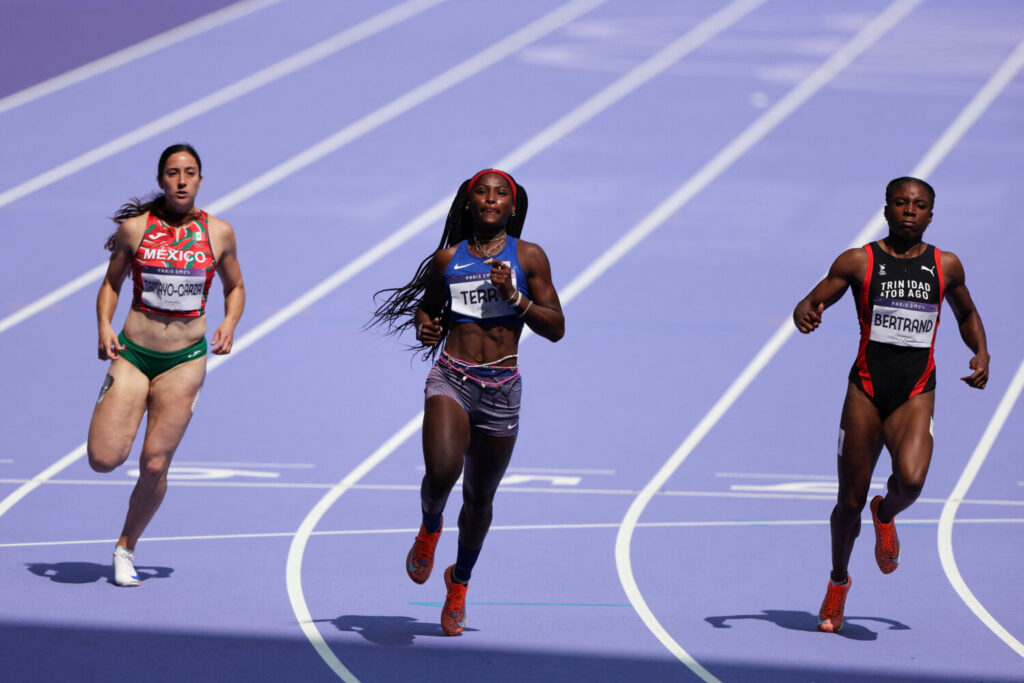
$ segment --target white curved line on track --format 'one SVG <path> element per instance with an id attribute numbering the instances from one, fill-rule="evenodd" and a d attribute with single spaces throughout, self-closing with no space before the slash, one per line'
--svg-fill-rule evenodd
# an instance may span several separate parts
<path id="1" fill-rule="evenodd" d="M 748 14 L 766 0 L 737 0 L 713 15 L 684 35 L 541 132 L 495 165 L 511 171 L 562 138 L 638 88 L 662 71 Z M 305 600 L 301 577 L 302 561 L 306 545 L 317 523 L 336 501 L 370 471 L 419 430 L 423 415 L 422 410 L 343 479 L 314 506 L 297 531 L 289 550 L 286 575 L 289 598 L 297 619 L 313 646 L 330 668 L 346 681 L 356 680 L 331 651 L 316 627 Z M 448 197 L 430 210 L 431 222 L 442 217 L 452 198 Z M 569 286 L 562 300 L 565 305 L 581 290 L 578 277 Z M 520 344 L 529 336 L 528 331 L 520 338 Z"/>
<path id="2" fill-rule="evenodd" d="M 632 533 L 641 513 L 653 496 L 664 484 L 753 381 L 795 331 L 795 327 L 787 318 L 666 462 L 633 503 L 628 511 L 616 543 L 616 556 L 621 578 L 631 601 L 637 599 L 638 611 L 663 643 L 673 652 L 684 651 L 659 623 L 645 603 L 633 577 L 629 556 Z M 928 151 L 910 175 L 927 178 L 1024 65 L 1024 42 L 1022 42 L 993 75 Z M 884 224 L 882 216 L 875 216 L 848 246 L 859 246 L 878 233 Z M 694 671 L 708 682 L 718 680 L 702 668 Z M 903 9 L 908 9 L 918 2 L 903 3 Z M 900 3 L 894 3 L 885 13 L 892 11 Z"/>
<path id="3" fill-rule="evenodd" d="M 388 10 L 341 32 L 332 37 L 247 77 L 51 170 L 0 195 L 0 207 L 157 134 L 270 83 L 414 16 L 445 0 L 411 0 Z M 217 214 L 229 209 L 255 193 L 255 188 L 263 189 L 288 177 L 342 144 L 330 149 L 329 141 L 344 137 L 343 145 L 373 130 L 405 110 L 394 110 L 404 99 L 399 98 L 297 155 L 209 205 L 208 212 Z M 0 320 L 0 334 L 100 279 L 106 271 L 107 262 L 103 262 L 77 277 Z M 406 93 L 406 99 L 426 86 Z M 447 72 L 433 81 L 444 78 L 451 72 Z"/>
<path id="4" fill-rule="evenodd" d="M 224 87 L 78 156 L 10 189 L 0 193 L 0 208 L 7 205 L 152 137 L 237 99 L 282 78 L 286 77 L 339 51 L 374 35 L 412 17 L 445 0 L 409 0 L 402 4 L 346 29 L 329 38 Z"/>
<path id="5" fill-rule="evenodd" d="M 1024 387 L 1024 361 L 1019 366 L 964 470 L 943 508 L 940 518 L 937 538 L 941 565 L 949 581 L 959 596 L 983 624 L 1020 656 L 1024 657 L 1024 645 L 996 620 L 974 595 L 960 573 L 954 555 L 952 534 L 958 508 L 977 475 Z"/>
<path id="6" fill-rule="evenodd" d="M 133 61 L 256 12 L 282 0 L 243 0 L 169 30 L 130 46 L 0 99 L 0 114 L 129 63 Z"/>
<path id="7" fill-rule="evenodd" d="M 656 209 L 650 216 L 651 231 L 666 220 L 694 196 L 713 181 L 803 104 L 829 83 L 844 69 L 874 44 L 919 4 L 922 0 L 898 0 L 888 7 L 744 131 Z M 627 511 L 615 544 L 616 564 L 620 580 L 631 603 L 647 627 L 663 645 L 695 674 L 706 682 L 719 680 L 695 660 L 662 626 L 644 599 L 633 574 L 630 556 L 632 535 L 641 514 L 653 496 L 682 463 L 697 444 L 734 402 L 792 333 L 793 326 L 787 321 L 773 336 L 682 444 L 644 488 Z"/>

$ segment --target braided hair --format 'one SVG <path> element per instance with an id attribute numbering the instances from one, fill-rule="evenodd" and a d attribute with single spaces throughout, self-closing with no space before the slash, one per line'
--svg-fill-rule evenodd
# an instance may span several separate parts
<path id="1" fill-rule="evenodd" d="M 415 315 L 428 284 L 430 263 L 433 257 L 433 253 L 421 261 L 412 279 L 402 287 L 382 289 L 374 294 L 375 303 L 382 299 L 367 327 L 385 326 L 388 335 L 397 335 L 415 324 Z M 437 250 L 446 249 L 470 238 L 473 231 L 473 224 L 469 217 L 468 202 L 471 183 L 487 172 L 497 172 L 487 168 L 461 184 L 451 204 Z M 528 207 L 527 192 L 508 173 L 498 172 L 513 184 L 515 208 L 514 215 L 510 216 L 505 228 L 506 234 L 517 238 L 521 235 Z M 450 329 L 449 323 L 451 304 L 450 300 L 446 300 L 439 315 L 442 327 L 441 337 L 437 343 L 424 351 L 421 357 L 425 360 L 434 358 L 441 347 Z M 409 349 L 413 351 L 422 347 L 413 344 Z"/>
<path id="2" fill-rule="evenodd" d="M 120 207 L 110 218 L 119 227 L 125 220 L 151 212 L 159 215 L 163 214 L 166 205 L 164 193 L 153 193 L 143 197 L 134 197 Z M 191 145 L 184 143 L 178 143 L 168 147 L 161 153 L 158 163 L 157 177 L 158 181 L 162 174 L 167 160 L 173 155 L 180 152 L 185 152 L 191 155 L 195 160 L 200 176 L 202 171 L 202 165 L 199 155 Z M 106 239 L 105 249 L 112 252 L 116 249 L 116 231 Z"/>

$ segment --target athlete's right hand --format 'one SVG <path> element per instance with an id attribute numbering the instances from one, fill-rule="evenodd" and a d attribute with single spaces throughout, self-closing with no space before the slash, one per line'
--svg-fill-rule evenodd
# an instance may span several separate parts
<path id="1" fill-rule="evenodd" d="M 108 325 L 106 329 L 101 330 L 99 334 L 98 351 L 98 358 L 102 361 L 113 360 L 118 357 L 118 352 L 127 348 L 120 344 L 117 334 Z"/>
<path id="2" fill-rule="evenodd" d="M 805 299 L 798 304 L 793 314 L 793 319 L 796 326 L 801 333 L 807 334 L 815 330 L 821 324 L 823 312 L 825 308 L 824 303 L 819 303 L 816 308 L 812 307 L 809 301 Z"/>
<path id="3" fill-rule="evenodd" d="M 440 323 L 440 318 L 434 318 L 416 326 L 416 339 L 425 346 L 433 346 L 440 341 L 442 332 L 442 327 Z"/>

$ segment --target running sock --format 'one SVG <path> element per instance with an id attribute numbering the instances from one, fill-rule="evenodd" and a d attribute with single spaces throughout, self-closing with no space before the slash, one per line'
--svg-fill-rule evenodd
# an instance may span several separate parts
<path id="1" fill-rule="evenodd" d="M 844 585 L 848 583 L 849 579 L 848 573 L 841 581 L 836 581 L 834 577 L 834 573 L 830 573 L 830 580 L 832 584 L 837 585 Z"/>
<path id="2" fill-rule="evenodd" d="M 423 512 L 422 515 L 422 524 L 427 533 L 436 533 L 442 527 L 442 513 L 434 514 Z"/>
<path id="3" fill-rule="evenodd" d="M 468 549 L 461 542 L 458 544 L 457 559 L 452 574 L 452 578 L 456 583 L 468 584 L 471 577 L 471 573 L 480 553 L 480 549 L 474 550 Z"/>

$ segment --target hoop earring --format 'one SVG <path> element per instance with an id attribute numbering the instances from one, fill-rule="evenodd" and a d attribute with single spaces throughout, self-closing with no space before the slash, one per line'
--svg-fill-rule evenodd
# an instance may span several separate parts
<path id="1" fill-rule="evenodd" d="M 516 216 L 516 212 L 514 208 L 511 213 L 512 218 L 513 217 Z"/>

